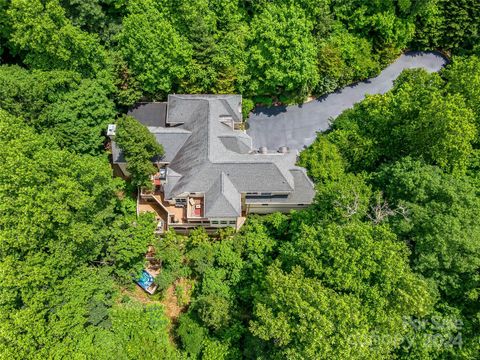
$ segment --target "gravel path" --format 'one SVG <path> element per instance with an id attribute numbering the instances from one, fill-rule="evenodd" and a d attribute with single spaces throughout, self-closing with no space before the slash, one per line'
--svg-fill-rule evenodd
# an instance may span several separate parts
<path id="1" fill-rule="evenodd" d="M 281 146 L 287 146 L 291 149 L 302 149 L 310 144 L 315 140 L 317 131 L 324 131 L 328 129 L 330 124 L 330 119 L 337 117 L 345 110 L 364 99 L 367 94 L 383 94 L 393 87 L 393 82 L 404 69 L 417 68 L 423 68 L 430 72 L 437 72 L 447 63 L 446 59 L 438 53 L 430 52 L 410 52 L 399 57 L 396 61 L 381 72 L 379 76 L 344 88 L 336 92 L 319 98 L 302 105 L 285 106 L 265 108 L 257 107 L 248 119 L 249 128 L 246 132 L 252 137 L 254 149 L 264 146 L 271 150 L 276 150 Z"/>

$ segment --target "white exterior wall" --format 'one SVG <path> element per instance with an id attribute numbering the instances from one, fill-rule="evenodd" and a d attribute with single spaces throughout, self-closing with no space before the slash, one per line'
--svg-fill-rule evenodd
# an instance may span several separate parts
<path id="1" fill-rule="evenodd" d="M 210 223 L 212 227 L 228 227 L 226 226 L 236 227 L 237 223 L 237 218 L 210 218 Z"/>
<path id="2" fill-rule="evenodd" d="M 267 204 L 256 203 L 252 204 L 246 204 L 247 209 L 247 213 L 262 214 L 268 214 L 276 212 L 287 213 L 291 210 L 298 210 L 303 209 L 309 206 L 308 204 L 301 205 L 295 204 Z"/>

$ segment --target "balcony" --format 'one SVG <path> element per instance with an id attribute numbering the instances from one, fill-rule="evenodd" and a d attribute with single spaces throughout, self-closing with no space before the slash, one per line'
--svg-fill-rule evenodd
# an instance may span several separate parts
<path id="1" fill-rule="evenodd" d="M 187 206 L 187 216 L 190 220 L 190 218 L 195 218 L 199 219 L 204 217 L 204 201 L 203 197 L 191 197 L 188 199 Z"/>

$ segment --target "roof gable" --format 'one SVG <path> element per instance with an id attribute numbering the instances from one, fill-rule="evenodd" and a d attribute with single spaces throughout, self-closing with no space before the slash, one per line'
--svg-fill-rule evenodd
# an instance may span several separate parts
<path id="1" fill-rule="evenodd" d="M 210 217 L 236 217 L 241 216 L 241 195 L 230 180 L 226 174 L 222 172 L 219 177 L 205 194 L 205 216 Z"/>
<path id="2" fill-rule="evenodd" d="M 250 192 L 269 192 L 285 194 L 293 194 L 297 184 L 303 184 L 297 188 L 302 194 L 291 199 L 302 199 L 313 198 L 313 185 L 300 179 L 306 176 L 305 171 L 295 165 L 297 158 L 297 152 L 278 153 L 274 152 L 260 153 L 252 148 L 252 138 L 243 131 L 234 129 L 234 123 L 241 121 L 241 95 L 169 95 L 168 100 L 167 114 L 166 127 L 149 127 L 150 132 L 154 133 L 159 143 L 163 144 L 166 152 L 162 160 L 169 163 L 166 182 L 164 189 L 166 198 L 171 199 L 189 193 L 205 193 L 205 213 L 207 217 L 240 216 L 241 210 L 241 193 Z M 301 174 L 292 170 L 301 169 Z"/>

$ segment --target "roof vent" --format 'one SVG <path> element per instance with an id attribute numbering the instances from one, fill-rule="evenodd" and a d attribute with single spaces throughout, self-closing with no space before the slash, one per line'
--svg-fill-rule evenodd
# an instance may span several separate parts
<path id="1" fill-rule="evenodd" d="M 259 148 L 259 153 L 262 154 L 267 154 L 268 152 L 268 151 L 267 147 L 263 146 Z"/>
<path id="2" fill-rule="evenodd" d="M 116 132 L 116 125 L 114 124 L 109 124 L 107 130 L 107 136 L 111 137 L 115 136 Z"/>
<path id="3" fill-rule="evenodd" d="M 289 149 L 289 148 L 285 146 L 281 146 L 278 150 L 278 152 L 283 154 L 288 153 Z"/>

